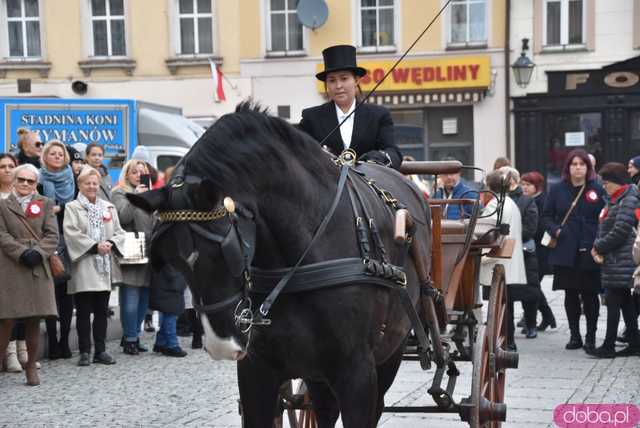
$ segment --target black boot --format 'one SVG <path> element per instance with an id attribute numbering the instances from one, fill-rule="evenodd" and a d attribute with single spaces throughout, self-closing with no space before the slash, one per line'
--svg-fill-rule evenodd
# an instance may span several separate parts
<path id="1" fill-rule="evenodd" d="M 203 335 L 196 334 L 194 333 L 191 345 L 192 350 L 193 349 L 200 349 L 203 347 L 202 336 Z"/>
<path id="2" fill-rule="evenodd" d="M 580 336 L 576 336 L 572 335 L 569 342 L 566 344 L 565 349 L 569 350 L 573 350 L 582 348 L 583 346 L 582 338 Z"/>
<path id="3" fill-rule="evenodd" d="M 138 355 L 139 353 L 138 349 L 137 344 L 136 342 L 130 342 L 126 341 L 122 351 L 126 354 L 131 355 Z"/>
<path id="4" fill-rule="evenodd" d="M 48 347 L 48 358 L 51 360 L 55 360 L 61 358 L 61 353 L 56 339 L 51 337 L 49 338 Z"/>
<path id="5" fill-rule="evenodd" d="M 587 348 L 587 343 L 584 347 L 586 353 L 593 358 L 605 359 L 616 358 L 616 353 L 615 348 L 604 345 L 600 346 L 601 347 L 591 349 Z"/>
<path id="6" fill-rule="evenodd" d="M 595 343 L 595 331 L 593 332 L 587 333 L 586 337 L 585 338 L 585 342 L 583 347 L 584 349 L 587 353 L 591 353 L 595 351 L 596 350 Z M 600 348 L 609 349 L 608 345 L 607 347 L 604 346 Z"/>
<path id="7" fill-rule="evenodd" d="M 68 359 L 72 357 L 72 353 L 69 346 L 68 341 L 68 336 L 67 338 L 61 339 L 58 344 L 59 354 L 60 358 Z"/>
<path id="8" fill-rule="evenodd" d="M 537 327 L 537 331 L 545 331 L 549 327 L 553 329 L 557 328 L 557 322 L 551 309 L 548 305 L 546 306 L 542 306 L 539 308 L 542 315 L 542 319 L 541 323 Z"/>

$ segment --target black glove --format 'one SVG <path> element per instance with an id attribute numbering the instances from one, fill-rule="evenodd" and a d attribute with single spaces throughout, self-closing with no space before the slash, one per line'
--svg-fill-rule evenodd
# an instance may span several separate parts
<path id="1" fill-rule="evenodd" d="M 382 151 L 375 150 L 365 153 L 358 159 L 363 162 L 367 161 L 374 162 L 382 165 L 387 166 L 391 165 L 391 161 L 388 155 Z"/>
<path id="2" fill-rule="evenodd" d="M 42 263 L 43 259 L 40 253 L 33 249 L 28 249 L 23 252 L 20 257 L 19 260 L 20 263 L 29 268 L 33 268 L 37 266 Z"/>

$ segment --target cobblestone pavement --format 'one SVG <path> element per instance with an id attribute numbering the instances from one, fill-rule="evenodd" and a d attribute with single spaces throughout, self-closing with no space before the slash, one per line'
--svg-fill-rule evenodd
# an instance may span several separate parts
<path id="1" fill-rule="evenodd" d="M 182 344 L 189 352 L 188 358 L 176 359 L 147 353 L 140 356 L 128 356 L 121 353 L 117 342 L 110 342 L 107 349 L 118 359 L 115 366 L 76 367 L 76 354 L 72 360 L 43 361 L 41 373 L 42 385 L 36 388 L 25 387 L 23 374 L 0 374 L 0 427 L 157 427 L 172 426 L 239 427 L 235 365 L 230 362 L 214 362 L 204 352 L 187 349 L 190 341 L 182 339 Z M 601 360 L 588 359 L 582 351 L 565 351 L 564 346 L 568 338 L 567 324 L 562 305 L 562 292 L 550 292 L 550 282 L 545 282 L 544 287 L 559 323 L 559 329 L 542 333 L 534 340 L 527 340 L 518 334 L 517 341 L 520 352 L 520 368 L 509 372 L 507 379 L 508 428 L 544 427 L 551 426 L 554 407 L 562 403 L 640 403 L 640 358 L 636 357 Z M 396 380 L 386 398 L 387 405 L 431 405 L 431 399 L 425 397 L 433 371 L 422 372 L 417 362 L 404 362 Z M 383 428 L 406 427 L 465 427 L 457 415 L 408 415 L 384 414 L 380 424 Z M 471 365 L 463 362 L 455 399 L 470 395 Z M 606 310 L 602 309 L 597 342 L 602 340 Z M 152 345 L 152 335 L 147 334 L 142 342 Z"/>

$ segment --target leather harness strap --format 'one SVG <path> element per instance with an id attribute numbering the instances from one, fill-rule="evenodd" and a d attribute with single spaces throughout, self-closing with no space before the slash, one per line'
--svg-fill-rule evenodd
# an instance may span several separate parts
<path id="1" fill-rule="evenodd" d="M 263 318 L 267 316 L 268 312 L 280 293 L 296 272 L 313 245 L 326 228 L 334 213 L 341 198 L 347 179 L 350 167 L 347 163 L 341 166 L 340 176 L 338 182 L 336 195 L 328 212 L 319 226 L 309 244 L 296 263 L 278 283 L 269 294 L 260 307 L 259 313 Z"/>

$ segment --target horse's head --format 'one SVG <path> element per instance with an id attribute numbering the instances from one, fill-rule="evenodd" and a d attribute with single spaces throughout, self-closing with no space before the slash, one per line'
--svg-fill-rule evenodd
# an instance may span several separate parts
<path id="1" fill-rule="evenodd" d="M 193 294 L 195 308 L 200 314 L 205 333 L 205 348 L 212 358 L 238 360 L 246 355 L 247 337 L 245 333 L 249 326 L 240 315 L 247 302 L 245 284 L 254 251 L 256 230 L 252 212 L 244 206 L 220 195 L 210 180 L 187 181 L 137 195 L 132 194 L 126 195 L 133 204 L 150 212 L 158 211 L 160 219 L 155 228 L 152 239 L 151 256 L 152 263 L 156 268 L 165 264 L 170 265 L 183 275 Z"/>

